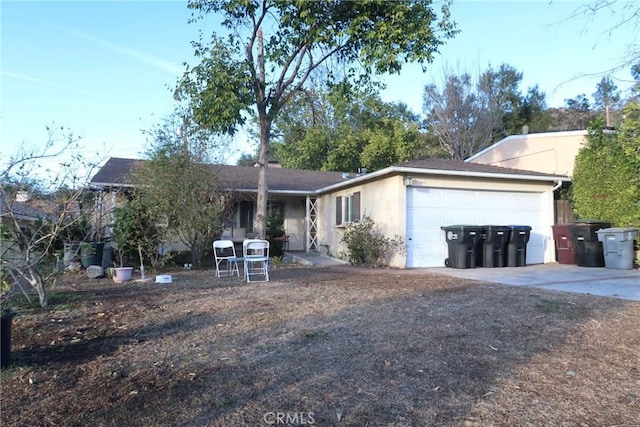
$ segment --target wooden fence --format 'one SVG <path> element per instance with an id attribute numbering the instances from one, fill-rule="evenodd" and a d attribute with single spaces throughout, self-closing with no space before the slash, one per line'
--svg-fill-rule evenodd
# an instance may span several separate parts
<path id="1" fill-rule="evenodd" d="M 555 220 L 555 224 L 565 224 L 575 219 L 575 216 L 572 209 L 570 202 L 566 200 L 555 200 L 555 213 L 556 211 Z"/>

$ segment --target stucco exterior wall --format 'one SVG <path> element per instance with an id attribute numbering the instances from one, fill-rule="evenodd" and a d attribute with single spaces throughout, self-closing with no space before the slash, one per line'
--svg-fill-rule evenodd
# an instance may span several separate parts
<path id="1" fill-rule="evenodd" d="M 361 217 L 370 217 L 380 228 L 387 237 L 401 236 L 406 245 L 407 210 L 405 176 L 395 175 L 336 191 L 319 197 L 318 202 L 320 218 L 318 226 L 318 243 L 325 246 L 331 256 L 341 257 L 345 247 L 340 241 L 344 234 L 345 227 L 335 225 L 336 197 L 348 195 L 359 191 L 361 195 Z M 409 177 L 412 185 L 439 188 L 527 192 L 542 193 L 545 201 L 546 224 L 553 225 L 553 202 L 552 183 L 544 181 L 531 181 L 449 176 L 445 175 L 416 175 Z M 406 250 L 392 255 L 389 266 L 396 268 L 406 268 Z M 552 262 L 554 258 L 553 241 L 545 242 L 545 262 Z"/>
<path id="2" fill-rule="evenodd" d="M 369 217 L 379 226 L 382 233 L 388 237 L 398 235 L 404 237 L 406 229 L 406 215 L 405 211 L 406 201 L 406 193 L 401 176 L 393 176 L 388 178 L 354 186 L 321 196 L 318 200 L 320 223 L 319 221 L 318 240 L 319 244 L 326 246 L 330 255 L 339 257 L 344 250 L 344 246 L 340 241 L 344 235 L 345 227 L 336 225 L 336 197 L 348 195 L 357 192 L 361 193 L 360 206 L 360 218 Z M 404 262 L 404 257 L 396 254 L 391 261 L 391 266 L 401 266 Z"/>
<path id="3" fill-rule="evenodd" d="M 305 207 L 305 198 L 301 197 L 289 197 L 284 199 L 285 206 L 284 209 L 285 214 L 284 221 L 284 230 L 289 239 L 288 249 L 294 251 L 300 251 L 305 249 L 306 228 L 305 221 L 306 208 Z"/>
<path id="4" fill-rule="evenodd" d="M 534 171 L 545 173 L 572 176 L 576 156 L 586 141 L 587 131 L 572 131 L 568 132 L 557 132 L 523 135 L 513 135 L 508 137 L 467 160 L 473 163 L 486 164 L 510 168 Z"/>

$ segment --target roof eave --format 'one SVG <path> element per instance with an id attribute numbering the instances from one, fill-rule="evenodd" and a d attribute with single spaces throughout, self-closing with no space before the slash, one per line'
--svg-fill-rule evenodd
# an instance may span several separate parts
<path id="1" fill-rule="evenodd" d="M 418 173 L 438 175 L 447 175 L 460 176 L 479 177 L 505 179 L 543 181 L 547 181 L 551 182 L 556 181 L 571 181 L 570 177 L 562 175 L 536 175 L 509 173 L 483 172 L 431 169 L 411 168 L 400 167 L 394 168 L 399 173 Z"/>
<path id="2" fill-rule="evenodd" d="M 352 178 L 347 181 L 335 184 L 316 190 L 314 194 L 320 194 L 333 191 L 342 188 L 387 175 L 398 174 L 444 175 L 452 176 L 475 177 L 522 180 L 555 182 L 559 181 L 566 182 L 570 182 L 571 178 L 566 176 L 558 175 L 539 175 L 517 174 L 486 172 L 464 171 L 433 169 L 417 168 L 396 166 L 392 166 L 381 170 L 357 177 Z"/>
<path id="3" fill-rule="evenodd" d="M 132 188 L 136 187 L 132 184 L 112 183 L 95 182 L 91 182 L 89 186 L 95 189 L 114 188 Z"/>
<path id="4" fill-rule="evenodd" d="M 312 190 L 279 190 L 275 189 L 273 190 L 268 190 L 268 194 L 286 195 L 297 196 L 307 196 L 312 195 L 316 192 Z M 258 190 L 254 188 L 253 189 L 245 188 L 237 188 L 233 189 L 228 189 L 225 191 L 229 191 L 245 193 L 257 193 Z"/>

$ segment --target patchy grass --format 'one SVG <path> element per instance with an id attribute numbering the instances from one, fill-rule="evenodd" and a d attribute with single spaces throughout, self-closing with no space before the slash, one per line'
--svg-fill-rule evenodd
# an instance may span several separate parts
<path id="1" fill-rule="evenodd" d="M 548 314 L 551 313 L 558 313 L 562 312 L 565 308 L 568 302 L 556 299 L 552 299 L 542 298 L 537 302 L 536 307 L 541 311 Z"/>
<path id="2" fill-rule="evenodd" d="M 279 419 L 295 424 L 362 426 L 485 425 L 639 425 L 640 417 L 640 304 L 621 300 L 476 282 L 414 271 L 360 269 L 348 266 L 315 268 L 278 266 L 272 273 L 272 282 L 247 285 L 236 278 L 214 279 L 210 270 L 175 271 L 173 284 L 115 284 L 107 280 L 87 281 L 84 277 L 61 284 L 51 310 L 24 308 L 13 322 L 13 366 L 1 375 L 1 425 L 102 425 L 106 426 L 189 425 L 271 425 Z"/>

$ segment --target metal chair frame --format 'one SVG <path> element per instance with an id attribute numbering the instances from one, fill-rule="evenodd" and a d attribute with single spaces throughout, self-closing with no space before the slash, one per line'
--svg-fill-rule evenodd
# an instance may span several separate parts
<path id="1" fill-rule="evenodd" d="M 216 240 L 213 244 L 214 257 L 216 268 L 216 277 L 220 278 L 222 273 L 226 273 L 227 277 L 231 277 L 235 273 L 240 278 L 238 264 L 240 260 L 236 255 L 234 243 L 230 240 Z M 221 269 L 220 266 L 224 261 L 226 269 Z M 228 255 L 229 249 L 231 250 L 232 255 Z M 224 255 L 226 251 L 227 255 Z"/>
<path id="2" fill-rule="evenodd" d="M 269 282 L 269 243 L 267 240 L 257 239 L 248 239 L 243 242 L 244 277 L 247 283 L 256 282 Z M 263 280 L 251 280 L 251 278 L 257 276 L 262 276 Z"/>

